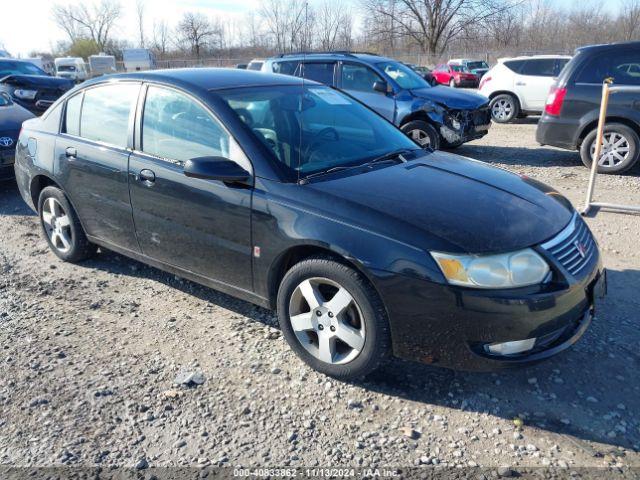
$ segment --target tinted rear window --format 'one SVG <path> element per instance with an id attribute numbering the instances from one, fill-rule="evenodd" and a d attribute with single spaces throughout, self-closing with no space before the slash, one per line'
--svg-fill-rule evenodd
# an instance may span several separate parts
<path id="1" fill-rule="evenodd" d="M 79 136 L 80 134 L 80 115 L 83 95 L 82 92 L 75 95 L 67 100 L 65 118 L 64 132 L 70 135 Z"/>
<path id="2" fill-rule="evenodd" d="M 525 62 L 524 60 L 509 60 L 511 61 L 507 61 L 503 62 L 504 66 L 505 66 L 511 70 L 516 73 L 520 73 L 521 70 Z"/>
<path id="3" fill-rule="evenodd" d="M 556 59 L 551 58 L 549 59 L 536 59 L 526 60 L 524 64 L 521 69 L 520 73 L 523 75 L 537 76 L 552 77 L 556 75 Z"/>
<path id="4" fill-rule="evenodd" d="M 615 84 L 630 85 L 640 85 L 640 51 L 627 50 L 627 51 L 601 53 L 592 57 L 585 63 L 577 77 L 575 82 L 582 83 L 591 83 L 600 84 L 607 78 L 612 77 Z"/>
<path id="5" fill-rule="evenodd" d="M 282 61 L 278 62 L 273 62 L 273 72 L 283 74 L 290 75 L 294 75 L 298 66 L 299 61 Z"/>
<path id="6" fill-rule="evenodd" d="M 334 69 L 335 63 L 307 63 L 303 65 L 303 78 L 313 80 L 328 85 L 333 85 Z"/>

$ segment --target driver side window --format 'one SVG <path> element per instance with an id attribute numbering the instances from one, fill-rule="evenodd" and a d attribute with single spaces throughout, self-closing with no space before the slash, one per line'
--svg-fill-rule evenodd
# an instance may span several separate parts
<path id="1" fill-rule="evenodd" d="M 379 75 L 369 68 L 363 65 L 351 64 L 346 63 L 342 65 L 341 72 L 342 89 L 349 91 L 349 90 L 373 93 L 377 93 L 373 88 L 373 84 L 377 81 L 382 81 L 382 79 Z"/>
<path id="2" fill-rule="evenodd" d="M 149 86 L 146 97 L 142 122 L 142 152 L 162 158 L 183 162 L 193 158 L 211 156 L 230 157 L 229 151 L 231 139 L 229 135 L 212 116 L 209 112 L 191 98 L 177 91 L 161 87 Z"/>

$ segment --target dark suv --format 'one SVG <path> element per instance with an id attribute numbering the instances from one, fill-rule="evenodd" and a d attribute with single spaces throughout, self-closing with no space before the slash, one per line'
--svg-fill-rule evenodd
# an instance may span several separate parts
<path id="1" fill-rule="evenodd" d="M 289 54 L 267 59 L 262 66 L 262 72 L 287 74 L 317 81 L 344 91 L 381 115 L 394 124 L 423 147 L 440 148 L 454 148 L 466 142 L 486 136 L 491 123 L 491 118 L 488 99 L 475 93 L 458 91 L 442 87 L 434 87 L 411 68 L 395 60 L 368 53 L 340 52 L 306 53 Z"/>
<path id="2" fill-rule="evenodd" d="M 538 125 L 536 138 L 539 143 L 579 151 L 584 164 L 590 167 L 595 147 L 595 141 L 603 81 L 608 78 L 612 79 L 614 85 L 636 86 L 640 88 L 640 42 L 623 43 L 589 46 L 578 49 L 575 56 L 564 68 L 550 92 L 546 104 L 544 113 Z M 622 92 L 611 95 L 608 107 L 607 122 L 605 130 L 603 154 L 599 163 L 599 171 L 603 173 L 620 173 L 629 169 L 638 161 L 640 144 L 640 94 L 636 92 Z"/>

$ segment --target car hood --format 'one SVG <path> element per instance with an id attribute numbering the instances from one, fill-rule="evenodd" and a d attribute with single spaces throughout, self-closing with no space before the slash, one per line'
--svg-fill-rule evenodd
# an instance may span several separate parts
<path id="1" fill-rule="evenodd" d="M 488 105 L 487 98 L 478 94 L 448 87 L 440 86 L 410 90 L 412 94 L 417 97 L 426 99 L 443 105 L 452 109 L 477 109 Z"/>
<path id="2" fill-rule="evenodd" d="M 14 103 L 14 104 L 7 106 L 0 106 L 0 132 L 14 132 L 16 137 L 21 127 L 23 121 L 36 117 L 26 109 Z"/>
<path id="3" fill-rule="evenodd" d="M 71 89 L 74 86 L 73 82 L 67 79 L 46 76 L 32 75 L 10 75 L 0 79 L 0 82 L 14 86 L 38 88 L 55 88 L 64 91 Z"/>
<path id="4" fill-rule="evenodd" d="M 494 253 L 512 251 L 539 244 L 551 238 L 564 228 L 573 216 L 574 210 L 566 199 L 542 183 L 466 158 L 441 152 L 435 152 L 409 162 L 388 167 L 377 168 L 367 172 L 338 178 L 332 177 L 308 185 L 315 193 L 313 201 L 316 206 L 326 205 L 328 215 L 335 216 L 340 211 L 340 221 L 381 234 L 425 250 L 436 250 L 454 253 Z"/>

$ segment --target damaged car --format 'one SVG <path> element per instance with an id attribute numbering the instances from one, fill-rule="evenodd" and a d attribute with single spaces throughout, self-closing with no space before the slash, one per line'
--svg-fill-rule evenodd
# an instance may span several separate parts
<path id="1" fill-rule="evenodd" d="M 39 67 L 29 62 L 15 59 L 0 59 L 0 91 L 8 94 L 15 103 L 37 115 L 44 113 L 55 101 L 74 86 L 73 81 L 67 79 L 52 77 Z"/>
<path id="2" fill-rule="evenodd" d="M 287 54 L 265 60 L 262 68 L 263 72 L 292 75 L 320 82 L 346 92 L 393 123 L 422 146 L 434 149 L 458 147 L 466 142 L 480 138 L 487 134 L 491 124 L 491 117 L 488 100 L 484 97 L 474 93 L 433 86 L 411 68 L 395 60 L 368 53 L 330 52 L 307 54 Z"/>
<path id="3" fill-rule="evenodd" d="M 19 133 L 23 122 L 24 121 L 34 117 L 32 113 L 14 103 L 6 92 L 0 92 L 0 181 L 2 181 L 13 178 L 14 174 L 13 164 L 14 166 L 15 151 Z"/>

